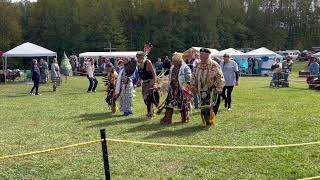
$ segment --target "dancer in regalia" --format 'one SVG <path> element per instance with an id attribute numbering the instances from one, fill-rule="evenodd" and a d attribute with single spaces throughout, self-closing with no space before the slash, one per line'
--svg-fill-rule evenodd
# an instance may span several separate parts
<path id="1" fill-rule="evenodd" d="M 133 88 L 133 84 L 132 77 L 131 77 L 135 71 L 137 65 L 137 61 L 135 59 L 127 58 L 123 58 L 124 67 L 119 73 L 117 80 L 115 93 L 114 100 L 116 100 L 119 96 L 120 98 L 120 111 L 124 113 L 123 114 L 124 116 L 128 116 L 133 114 L 132 108 Z"/>
<path id="2" fill-rule="evenodd" d="M 169 85 L 167 98 L 165 102 L 165 116 L 161 119 L 161 123 L 164 124 L 171 124 L 172 122 L 172 117 L 174 109 L 176 109 L 180 110 L 182 123 L 186 123 L 189 121 L 189 117 L 188 112 L 189 112 L 191 108 L 191 104 L 192 96 L 190 82 L 191 74 L 191 70 L 182 58 L 182 54 L 178 53 L 175 53 L 172 58 L 172 61 L 173 65 L 170 70 L 169 77 Z"/>
<path id="3" fill-rule="evenodd" d="M 141 51 L 137 53 L 136 57 L 137 57 L 138 64 L 138 68 L 139 76 L 142 82 L 142 93 L 145 105 L 147 106 L 147 118 L 152 119 L 153 117 L 153 107 L 154 103 L 156 105 L 153 100 L 153 94 L 159 94 L 157 93 L 157 89 L 155 86 L 157 79 L 156 73 L 154 69 L 151 61 L 146 58 L 148 57 L 146 57 L 153 47 L 151 43 L 149 43 L 144 46 L 144 52 Z"/>
<path id="4" fill-rule="evenodd" d="M 116 85 L 117 77 L 118 75 L 113 66 L 112 63 L 108 62 L 110 63 L 106 63 L 105 68 L 106 66 L 106 72 L 104 75 L 104 80 L 106 88 L 107 94 L 107 96 L 105 100 L 109 107 L 111 108 L 112 114 L 115 114 L 116 112 L 116 102 L 114 98 Z"/>
<path id="5" fill-rule="evenodd" d="M 200 62 L 193 72 L 191 80 L 191 84 L 194 94 L 199 94 L 200 100 L 201 118 L 204 126 L 209 127 L 215 127 L 215 115 L 213 107 L 216 102 L 218 98 L 218 95 L 222 93 L 225 84 L 225 80 L 219 64 L 209 58 L 210 54 L 210 50 L 203 47 L 200 51 Z"/>

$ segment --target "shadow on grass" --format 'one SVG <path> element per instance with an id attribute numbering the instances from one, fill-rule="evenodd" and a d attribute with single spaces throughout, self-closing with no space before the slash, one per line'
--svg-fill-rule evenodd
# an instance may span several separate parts
<path id="1" fill-rule="evenodd" d="M 0 97 L 7 98 L 17 98 L 31 96 L 28 94 L 10 94 L 12 95 L 8 94 L 10 95 L 1 95 Z"/>
<path id="2" fill-rule="evenodd" d="M 153 139 L 165 137 L 181 136 L 185 137 L 186 136 L 191 136 L 195 134 L 204 131 L 202 130 L 204 129 L 199 126 L 191 126 L 193 127 L 188 127 L 181 129 L 171 131 L 167 130 L 163 130 L 150 135 L 142 139 Z M 177 123 L 175 124 L 180 124 L 181 126 L 181 123 Z M 167 126 L 163 126 L 164 128 Z M 173 125 L 175 125 L 174 123 Z"/>
<path id="3" fill-rule="evenodd" d="M 12 94 L 14 93 L 10 94 L 9 92 L 6 96 L 5 94 L 0 96 L 0 97 L 7 98 L 14 98 L 29 97 L 27 96 L 34 97 L 30 95 L 28 91 L 26 93 Z M 44 94 L 42 93 L 48 94 L 46 93 L 51 91 L 40 91 L 40 94 Z"/>
<path id="4" fill-rule="evenodd" d="M 288 87 L 290 88 L 282 87 L 276 87 L 264 86 L 266 87 L 261 87 L 258 89 L 268 89 L 272 90 L 283 89 L 289 91 L 296 91 L 307 90 L 311 90 L 307 88 L 309 87 L 300 87 L 302 88 L 294 87 Z"/>
<path id="5" fill-rule="evenodd" d="M 160 122 L 156 122 L 158 123 L 149 124 L 145 124 L 135 127 L 132 128 L 126 131 L 128 133 L 132 133 L 144 131 L 158 131 L 163 129 L 167 127 L 162 125 L 161 126 Z"/>
<path id="6" fill-rule="evenodd" d="M 104 112 L 102 113 L 97 113 L 87 114 L 83 114 L 79 116 L 81 119 L 81 121 L 94 121 L 105 120 L 117 118 L 123 116 L 121 115 L 112 115 L 112 113 L 110 112 Z"/>
<path id="7" fill-rule="evenodd" d="M 133 118 L 127 117 L 129 118 L 121 119 L 120 120 L 115 118 L 115 119 L 110 120 L 110 117 L 108 121 L 103 122 L 93 125 L 86 127 L 89 128 L 97 128 L 97 127 L 99 128 L 111 126 L 127 124 L 132 124 L 139 123 L 145 120 L 141 117 L 131 117 Z M 121 117 L 119 116 L 111 116 L 114 117 Z"/>

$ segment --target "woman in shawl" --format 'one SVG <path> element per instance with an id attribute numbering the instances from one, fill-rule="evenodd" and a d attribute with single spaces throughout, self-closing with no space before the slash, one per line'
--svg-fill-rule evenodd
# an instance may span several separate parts
<path id="1" fill-rule="evenodd" d="M 40 59 L 39 67 L 40 71 L 40 82 L 44 84 L 47 84 L 48 80 L 48 71 L 49 71 L 47 62 L 43 59 Z"/>
<path id="2" fill-rule="evenodd" d="M 59 66 L 56 57 L 55 59 L 54 57 L 53 62 L 51 65 L 51 77 L 53 84 L 53 91 L 56 91 L 57 86 L 60 86 L 60 68 Z"/>
<path id="3" fill-rule="evenodd" d="M 137 62 L 133 59 L 127 58 L 123 58 L 124 67 L 119 73 L 117 80 L 114 99 L 116 99 L 115 100 L 120 97 L 120 111 L 124 113 L 123 114 L 124 116 L 128 116 L 133 114 L 132 109 L 133 88 L 133 85 L 132 76 L 136 68 Z"/>
<path id="4" fill-rule="evenodd" d="M 165 115 L 161 120 L 161 124 L 171 124 L 172 122 L 173 109 L 179 109 L 181 114 L 181 119 L 182 123 L 187 123 L 189 120 L 188 112 L 190 111 L 191 107 L 190 103 L 192 99 L 191 87 L 190 84 L 191 74 L 191 70 L 188 66 L 183 60 L 182 58 L 182 54 L 176 53 L 172 56 L 172 61 L 173 65 L 170 70 L 169 77 L 169 83 L 168 94 L 165 105 Z"/>

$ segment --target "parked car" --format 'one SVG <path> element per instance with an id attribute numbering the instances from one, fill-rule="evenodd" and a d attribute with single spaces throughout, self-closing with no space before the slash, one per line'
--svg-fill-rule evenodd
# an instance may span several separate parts
<path id="1" fill-rule="evenodd" d="M 298 60 L 301 61 L 309 61 L 312 56 L 312 53 L 307 51 L 303 51 L 298 57 Z"/>
<path id="2" fill-rule="evenodd" d="M 287 52 L 289 56 L 290 57 L 295 60 L 298 59 L 298 58 L 301 53 L 299 50 L 287 50 L 284 52 Z"/>
<path id="3" fill-rule="evenodd" d="M 285 51 L 276 51 L 277 54 L 281 55 L 284 59 L 289 56 L 289 53 Z"/>

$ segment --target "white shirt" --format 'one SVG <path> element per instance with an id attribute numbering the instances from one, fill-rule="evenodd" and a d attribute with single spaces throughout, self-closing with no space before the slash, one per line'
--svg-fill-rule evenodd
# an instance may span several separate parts
<path id="1" fill-rule="evenodd" d="M 94 69 L 94 64 L 89 63 L 86 68 L 87 75 L 91 78 L 95 77 L 94 76 L 94 72 L 95 68 Z"/>

